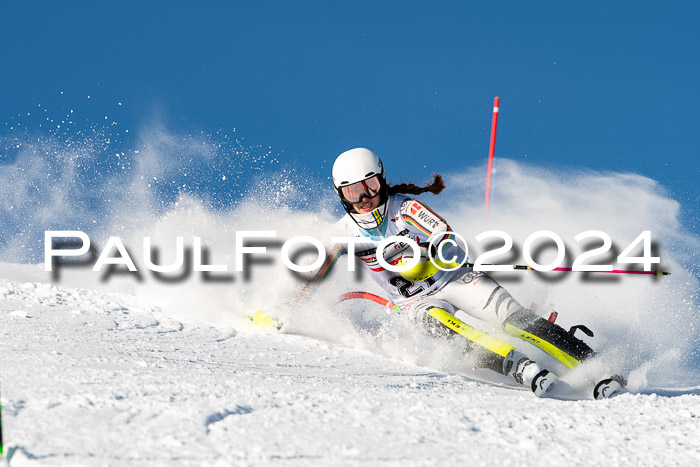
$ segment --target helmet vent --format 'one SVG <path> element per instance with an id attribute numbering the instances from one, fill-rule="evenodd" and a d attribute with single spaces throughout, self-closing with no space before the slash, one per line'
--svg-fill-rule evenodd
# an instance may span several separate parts
<path id="1" fill-rule="evenodd" d="M 373 175 L 375 175 L 375 173 L 374 172 L 370 172 L 366 174 L 365 173 L 365 177 L 369 177 Z"/>

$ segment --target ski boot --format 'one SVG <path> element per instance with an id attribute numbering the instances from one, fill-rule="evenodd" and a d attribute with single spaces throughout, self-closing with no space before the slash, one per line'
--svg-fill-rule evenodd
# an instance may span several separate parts
<path id="1" fill-rule="evenodd" d="M 598 382 L 594 388 L 593 395 L 595 400 L 608 399 L 626 391 L 625 388 L 627 381 L 622 377 L 618 375 L 614 375 L 609 378 L 604 379 Z"/>
<path id="2" fill-rule="evenodd" d="M 513 351 L 507 360 L 506 374 L 512 376 L 520 384 L 524 386 L 529 386 L 533 392 L 538 397 L 543 397 L 558 381 L 558 377 L 553 373 L 548 370 L 542 368 L 535 362 L 519 352 Z"/>

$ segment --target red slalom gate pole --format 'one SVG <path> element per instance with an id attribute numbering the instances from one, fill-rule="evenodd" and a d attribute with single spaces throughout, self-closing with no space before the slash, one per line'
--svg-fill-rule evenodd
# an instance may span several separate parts
<path id="1" fill-rule="evenodd" d="M 498 121 L 499 105 L 500 101 L 499 97 L 495 97 L 494 102 L 492 121 L 490 143 L 488 164 L 485 199 L 485 213 L 488 217 L 489 208 L 491 184 L 493 164 L 495 149 L 496 134 Z"/>
<path id="2" fill-rule="evenodd" d="M 383 306 L 396 312 L 400 312 L 400 307 L 392 302 L 384 298 L 371 293 L 359 291 L 354 291 L 345 293 L 338 297 L 337 302 L 339 303 L 347 300 L 354 299 L 365 299 L 379 304 Z"/>

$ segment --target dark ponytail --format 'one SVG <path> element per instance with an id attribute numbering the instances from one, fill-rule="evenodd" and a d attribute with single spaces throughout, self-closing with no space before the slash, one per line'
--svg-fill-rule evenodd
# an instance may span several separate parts
<path id="1" fill-rule="evenodd" d="M 428 192 L 436 195 L 442 192 L 445 188 L 445 184 L 441 175 L 437 174 L 433 174 L 433 179 L 432 183 L 428 183 L 423 187 L 419 187 L 411 183 L 395 185 L 389 185 L 388 188 L 389 195 L 400 194 L 398 193 L 405 194 L 418 195 Z"/>

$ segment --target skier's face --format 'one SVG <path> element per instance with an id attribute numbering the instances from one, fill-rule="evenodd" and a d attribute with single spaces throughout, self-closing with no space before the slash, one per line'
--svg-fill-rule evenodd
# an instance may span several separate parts
<path id="1" fill-rule="evenodd" d="M 356 212 L 360 214 L 364 214 L 368 213 L 372 211 L 378 207 L 380 203 L 380 196 L 376 196 L 372 198 L 363 197 L 361 201 L 357 203 L 352 204 L 352 205 Z"/>

